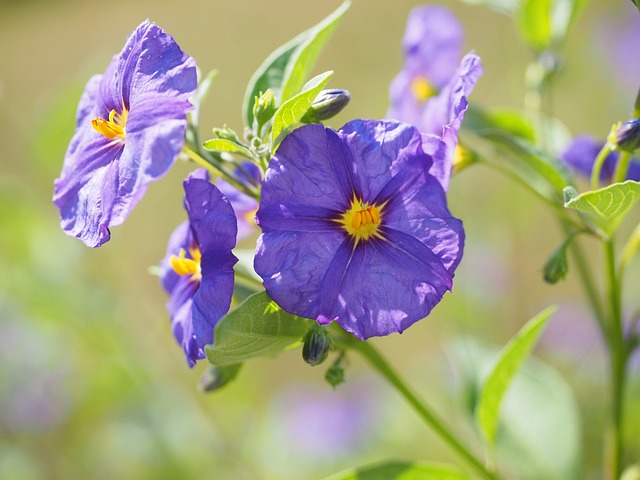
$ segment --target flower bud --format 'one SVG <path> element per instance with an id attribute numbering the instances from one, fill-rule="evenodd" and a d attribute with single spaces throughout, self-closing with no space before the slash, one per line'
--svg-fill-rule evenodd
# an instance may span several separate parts
<path id="1" fill-rule="evenodd" d="M 253 109 L 253 115 L 259 127 L 266 124 L 273 116 L 277 110 L 274 93 L 269 88 L 265 93 L 261 93 L 260 95 L 255 97 L 255 101 Z"/>
<path id="2" fill-rule="evenodd" d="M 338 364 L 334 364 L 326 371 L 325 376 L 325 380 L 334 388 L 345 381 L 345 375 L 344 368 Z"/>
<path id="3" fill-rule="evenodd" d="M 240 362 L 236 364 L 219 366 L 213 366 L 206 370 L 198 385 L 199 390 L 203 392 L 211 392 L 219 389 L 231 382 L 237 375 L 242 365 Z"/>
<path id="4" fill-rule="evenodd" d="M 236 132 L 225 125 L 224 128 L 213 128 L 213 132 L 218 138 L 230 141 L 237 144 L 242 144 Z"/>
<path id="5" fill-rule="evenodd" d="M 320 328 L 315 327 L 305 335 L 302 353 L 303 358 L 308 365 L 315 366 L 321 364 L 325 361 L 328 355 L 331 345 L 330 337 L 324 328 L 320 327 Z"/>
<path id="6" fill-rule="evenodd" d="M 565 277 L 568 271 L 568 264 L 566 256 L 566 250 L 567 242 L 565 241 L 549 258 L 545 264 L 543 270 L 544 281 L 553 285 Z"/>
<path id="7" fill-rule="evenodd" d="M 330 89 L 328 90 L 323 90 L 319 93 L 309 109 L 302 118 L 302 123 L 315 123 L 332 118 L 345 108 L 350 100 L 350 95 L 349 91 L 340 89 Z"/>
<path id="8" fill-rule="evenodd" d="M 632 153 L 640 146 L 640 118 L 634 118 L 617 126 L 610 139 L 616 149 Z"/>

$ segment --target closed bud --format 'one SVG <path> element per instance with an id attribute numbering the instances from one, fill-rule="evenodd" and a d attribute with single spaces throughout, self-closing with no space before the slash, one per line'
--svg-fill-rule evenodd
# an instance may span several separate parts
<path id="1" fill-rule="evenodd" d="M 233 380 L 237 375 L 242 365 L 240 362 L 236 364 L 220 366 L 213 366 L 206 370 L 198 385 L 199 390 L 203 392 L 210 392 L 215 391 L 223 387 Z"/>
<path id="2" fill-rule="evenodd" d="M 225 125 L 224 128 L 213 128 L 213 132 L 217 137 L 221 139 L 228 140 L 237 144 L 240 144 L 241 142 L 236 132 L 231 129 Z"/>
<path id="3" fill-rule="evenodd" d="M 632 153 L 640 146 L 640 118 L 635 118 L 618 125 L 612 133 L 610 140 L 617 150 L 620 150 Z"/>
<path id="4" fill-rule="evenodd" d="M 315 327 L 305 335 L 302 355 L 305 362 L 312 366 L 320 365 L 327 359 L 331 344 L 330 337 L 324 328 L 320 327 Z"/>
<path id="5" fill-rule="evenodd" d="M 345 108 L 350 100 L 350 95 L 349 91 L 340 89 L 330 89 L 328 90 L 323 90 L 319 93 L 309 109 L 302 118 L 302 123 L 315 123 L 332 118 Z"/>
<path id="6" fill-rule="evenodd" d="M 273 116 L 277 110 L 276 106 L 274 93 L 270 90 L 268 90 L 264 93 L 259 94 L 261 95 L 255 97 L 255 101 L 253 109 L 253 115 L 259 127 L 261 127 L 267 123 Z"/>
<path id="7" fill-rule="evenodd" d="M 345 375 L 344 368 L 338 364 L 334 364 L 326 371 L 325 376 L 325 380 L 334 388 L 345 381 Z"/>
<path id="8" fill-rule="evenodd" d="M 566 256 L 566 247 L 568 242 L 565 241 L 549 258 L 543 268 L 543 274 L 545 282 L 553 285 L 565 277 L 568 271 L 568 264 Z"/>

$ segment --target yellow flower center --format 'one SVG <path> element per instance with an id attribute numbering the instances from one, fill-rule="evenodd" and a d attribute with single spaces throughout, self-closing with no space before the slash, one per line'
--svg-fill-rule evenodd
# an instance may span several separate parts
<path id="1" fill-rule="evenodd" d="M 469 165 L 473 162 L 473 155 L 471 151 L 465 147 L 460 144 L 458 144 L 455 148 L 452 162 L 453 172 L 456 173 L 460 171 Z"/>
<path id="2" fill-rule="evenodd" d="M 124 142 L 125 138 L 125 130 L 128 112 L 124 106 L 121 115 L 114 110 L 111 110 L 108 121 L 101 117 L 97 117 L 92 120 L 92 127 L 108 139 L 117 139 L 120 141 Z"/>
<path id="3" fill-rule="evenodd" d="M 186 253 L 184 249 L 180 249 L 179 256 L 173 255 L 169 260 L 174 271 L 181 276 L 191 275 L 190 281 L 200 281 L 201 277 L 201 253 L 198 247 L 196 246 L 189 249 L 190 258 L 186 258 Z"/>
<path id="4" fill-rule="evenodd" d="M 357 242 L 361 240 L 367 240 L 373 236 L 381 238 L 381 234 L 378 232 L 381 219 L 381 212 L 383 206 L 370 205 L 360 201 L 354 196 L 349 209 L 337 220 L 349 234 L 353 236 Z"/>
<path id="5" fill-rule="evenodd" d="M 420 75 L 412 79 L 411 86 L 411 90 L 415 98 L 419 102 L 423 102 L 434 96 L 436 96 L 438 93 L 437 89 L 433 87 L 426 77 Z"/>

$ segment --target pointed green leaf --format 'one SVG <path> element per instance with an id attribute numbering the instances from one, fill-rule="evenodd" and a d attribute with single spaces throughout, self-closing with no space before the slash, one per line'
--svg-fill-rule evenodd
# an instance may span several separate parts
<path id="1" fill-rule="evenodd" d="M 253 123 L 253 114 L 254 98 L 269 88 L 273 91 L 280 104 L 298 92 L 303 84 L 306 76 L 313 65 L 322 48 L 335 28 L 338 22 L 350 6 L 350 2 L 345 2 L 335 11 L 318 24 L 295 37 L 295 38 L 275 50 L 256 71 L 250 80 L 245 93 L 242 109 L 245 120 L 247 126 L 251 127 Z"/>
<path id="2" fill-rule="evenodd" d="M 450 465 L 436 463 L 418 462 L 409 462 L 391 461 L 384 463 L 350 469 L 340 472 L 325 478 L 324 480 L 465 480 L 469 478 L 462 471 L 455 467 Z"/>
<path id="3" fill-rule="evenodd" d="M 565 189 L 565 207 L 575 209 L 587 214 L 597 227 L 609 236 L 614 232 L 624 218 L 640 199 L 640 182 L 629 180 L 624 182 L 613 184 L 603 188 L 576 195 L 575 190 Z"/>
<path id="4" fill-rule="evenodd" d="M 252 295 L 236 308 L 221 319 L 215 329 L 214 344 L 205 348 L 209 362 L 214 365 L 228 365 L 235 364 L 256 356 L 269 356 L 289 349 L 302 343 L 302 338 L 312 325 L 313 321 L 288 314 L 269 298 L 267 293 L 263 291 Z"/>
<path id="5" fill-rule="evenodd" d="M 190 114 L 191 120 L 194 125 L 199 125 L 199 114 L 201 109 L 201 105 L 208 95 L 214 80 L 218 73 L 218 70 L 211 70 L 202 80 L 200 78 L 196 91 L 191 99 L 191 102 L 194 107 Z"/>
<path id="6" fill-rule="evenodd" d="M 582 442 L 580 410 L 572 388 L 555 369 L 530 355 L 523 364 L 503 400 L 499 415 L 501 427 L 496 437 L 495 462 L 503 472 L 510 472 L 509 478 L 516 478 L 520 480 L 577 480 L 584 477 L 582 455 Z M 447 347 L 447 353 L 458 380 L 456 390 L 470 413 L 474 412 L 481 386 L 499 354 L 499 350 L 486 347 L 469 338 L 460 338 Z"/>
<path id="7" fill-rule="evenodd" d="M 330 71 L 319 75 L 310 80 L 304 87 L 303 91 L 288 100 L 279 107 L 274 116 L 271 134 L 272 141 L 271 146 L 272 152 L 276 151 L 277 147 L 287 133 L 298 123 L 309 109 L 314 100 L 327 83 L 334 72 Z"/>
<path id="8" fill-rule="evenodd" d="M 522 0 L 515 17 L 516 23 L 519 31 L 526 43 L 532 48 L 537 51 L 543 51 L 551 45 L 552 36 L 551 15 L 553 0 Z"/>
<path id="9" fill-rule="evenodd" d="M 250 150 L 243 146 L 229 140 L 225 139 L 212 139 L 205 141 L 203 145 L 205 149 L 218 152 L 225 152 L 240 155 L 250 159 L 252 158 L 252 154 Z"/>
<path id="10" fill-rule="evenodd" d="M 549 307 L 530 320 L 503 349 L 495 365 L 486 380 L 482 388 L 475 413 L 477 423 L 484 438 L 490 445 L 494 444 L 498 421 L 499 410 L 503 397 L 513 378 L 523 362 L 532 350 L 548 319 L 555 311 L 556 307 Z"/>
<path id="11" fill-rule="evenodd" d="M 309 34 L 305 42 L 301 44 L 288 64 L 284 77 L 284 81 L 279 99 L 281 104 L 298 93 L 304 84 L 307 76 L 313 67 L 322 49 L 335 29 L 337 25 L 350 6 L 350 1 L 345 1 L 340 7 L 313 28 L 309 30 Z"/>

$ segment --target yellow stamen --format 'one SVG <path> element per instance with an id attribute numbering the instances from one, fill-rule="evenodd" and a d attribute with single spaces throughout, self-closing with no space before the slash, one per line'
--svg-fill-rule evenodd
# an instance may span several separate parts
<path id="1" fill-rule="evenodd" d="M 196 246 L 189 249 L 190 258 L 186 258 L 186 251 L 181 248 L 178 256 L 173 255 L 169 260 L 173 269 L 180 276 L 191 275 L 191 281 L 199 281 L 201 278 L 201 254 L 198 247 Z"/>
<path id="2" fill-rule="evenodd" d="M 381 211 L 384 205 L 379 206 L 369 205 L 360 201 L 354 196 L 349 209 L 337 220 L 349 234 L 353 236 L 357 242 L 361 240 L 366 240 L 373 236 L 380 237 L 379 228 L 381 217 Z"/>
<path id="3" fill-rule="evenodd" d="M 112 139 L 116 138 L 121 141 L 125 141 L 125 129 L 128 112 L 124 106 L 121 115 L 112 109 L 109 114 L 109 119 L 107 120 L 101 117 L 97 117 L 92 120 L 92 127 L 108 139 Z"/>
<path id="4" fill-rule="evenodd" d="M 469 149 L 459 144 L 455 147 L 452 164 L 453 169 L 453 173 L 457 173 L 466 167 L 470 165 L 475 161 L 474 155 Z"/>
<path id="5" fill-rule="evenodd" d="M 438 94 L 437 89 L 432 86 L 425 76 L 416 76 L 411 82 L 411 90 L 415 98 L 419 102 L 423 102 L 434 96 Z"/>

